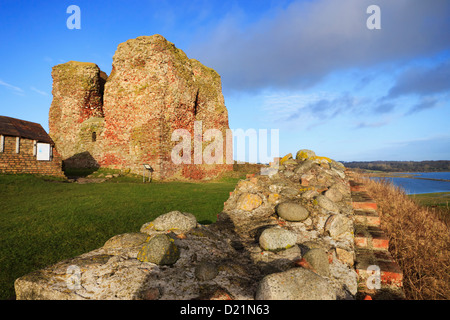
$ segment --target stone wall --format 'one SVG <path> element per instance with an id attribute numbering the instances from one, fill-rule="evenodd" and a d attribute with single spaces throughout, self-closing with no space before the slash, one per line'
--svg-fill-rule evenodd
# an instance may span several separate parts
<path id="1" fill-rule="evenodd" d="M 193 164 L 193 157 L 190 164 L 176 165 L 171 159 L 171 151 L 178 142 L 170 140 L 175 129 L 186 129 L 191 135 L 193 145 L 194 121 L 202 121 L 203 132 L 211 128 L 220 130 L 225 138 L 225 132 L 228 128 L 228 116 L 222 92 L 220 76 L 213 70 L 193 59 L 189 59 L 184 52 L 159 35 L 138 37 L 120 44 L 113 58 L 112 71 L 105 83 L 103 74 L 95 64 L 88 63 L 70 62 L 53 67 L 53 100 L 50 110 L 49 122 L 50 134 L 61 151 L 66 167 L 75 167 L 99 166 L 117 169 L 126 169 L 141 175 L 143 164 L 149 164 L 155 169 L 154 178 L 199 179 L 216 176 L 222 172 L 232 170 L 232 166 L 224 164 Z"/>
<path id="2" fill-rule="evenodd" d="M 52 176 L 65 177 L 62 168 L 62 161 L 61 157 L 54 147 L 52 147 L 53 157 L 51 161 L 37 161 L 34 152 L 34 142 L 33 140 L 21 138 L 20 143 L 19 153 L 16 153 L 16 137 L 8 136 L 4 136 L 4 148 L 3 152 L 0 152 L 0 173 L 12 173 L 16 174 L 19 173 L 36 174 Z"/>
<path id="3" fill-rule="evenodd" d="M 55 66 L 52 70 L 53 86 L 53 99 L 49 113 L 49 133 L 58 149 L 65 163 L 65 167 L 84 167 L 100 156 L 100 150 L 90 143 L 86 137 L 92 134 L 88 122 L 103 116 L 103 95 L 105 79 L 103 74 L 96 64 L 90 63 L 85 63 L 73 61 Z M 100 131 L 101 133 L 101 129 L 94 129 Z"/>
<path id="4" fill-rule="evenodd" d="M 216 299 L 261 300 L 355 299 L 358 291 L 358 276 L 355 268 L 354 217 L 350 186 L 342 164 L 324 157 L 318 157 L 310 150 L 300 150 L 295 157 L 288 155 L 266 170 L 264 175 L 251 175 L 246 179 L 239 182 L 217 217 L 217 221 L 210 225 L 202 225 L 197 222 L 194 215 L 177 211 L 162 213 L 158 218 L 143 225 L 139 232 L 118 235 L 108 240 L 103 247 L 24 276 L 15 281 L 17 299 L 126 299 L 163 300 Z"/>

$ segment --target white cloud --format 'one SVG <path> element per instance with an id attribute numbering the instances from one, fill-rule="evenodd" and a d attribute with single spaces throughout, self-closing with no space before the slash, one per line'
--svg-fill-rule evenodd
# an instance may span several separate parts
<path id="1" fill-rule="evenodd" d="M 44 96 L 48 96 L 49 94 L 46 92 L 40 90 L 32 86 L 33 87 L 30 87 L 31 90 L 39 94 Z"/>
<path id="2" fill-rule="evenodd" d="M 0 85 L 5 86 L 7 88 L 16 92 L 23 93 L 24 91 L 20 88 L 16 86 L 12 85 L 1 80 L 0 81 Z"/>
<path id="3" fill-rule="evenodd" d="M 292 94 L 280 92 L 265 96 L 262 108 L 267 115 L 268 120 L 272 122 L 278 122 L 284 125 L 292 124 L 298 126 L 299 123 L 308 124 L 308 127 L 324 124 L 342 114 L 347 114 L 352 112 L 364 105 L 369 99 L 352 95 L 347 92 L 340 93 L 323 91 L 316 91 L 309 93 L 300 92 Z"/>

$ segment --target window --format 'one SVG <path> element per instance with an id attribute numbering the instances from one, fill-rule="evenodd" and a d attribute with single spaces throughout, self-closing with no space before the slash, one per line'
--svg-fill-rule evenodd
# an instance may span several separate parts
<path id="1" fill-rule="evenodd" d="M 37 160 L 40 161 L 50 161 L 51 159 L 51 155 L 52 149 L 50 144 L 44 143 L 37 143 Z"/>
<path id="2" fill-rule="evenodd" d="M 0 135 L 0 152 L 4 152 L 4 149 L 5 139 L 3 135 Z"/>
<path id="3" fill-rule="evenodd" d="M 16 152 L 17 154 L 20 153 L 20 137 L 16 137 Z"/>
<path id="4" fill-rule="evenodd" d="M 92 132 L 92 142 L 96 142 L 97 136 L 96 132 Z"/>

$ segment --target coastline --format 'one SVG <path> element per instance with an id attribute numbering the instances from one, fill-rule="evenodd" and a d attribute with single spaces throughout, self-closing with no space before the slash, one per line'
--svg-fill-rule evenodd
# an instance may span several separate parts
<path id="1" fill-rule="evenodd" d="M 448 191 L 438 191 L 414 193 L 407 194 L 407 196 L 415 200 L 420 204 L 424 206 L 433 207 L 449 208 L 450 198 L 450 190 Z M 450 180 L 446 179 L 429 178 L 423 177 L 419 177 L 417 172 L 393 172 L 371 171 L 366 170 L 364 173 L 370 178 L 400 178 L 422 180 L 434 181 L 441 182 L 450 182 Z M 403 189 L 400 185 L 399 187 Z"/>

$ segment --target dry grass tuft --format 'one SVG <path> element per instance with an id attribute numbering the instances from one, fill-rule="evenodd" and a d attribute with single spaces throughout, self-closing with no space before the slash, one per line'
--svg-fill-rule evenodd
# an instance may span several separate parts
<path id="1" fill-rule="evenodd" d="M 450 299 L 450 238 L 448 212 L 444 213 L 438 209 L 421 206 L 405 194 L 403 190 L 395 186 L 388 180 L 374 181 L 360 174 L 356 179 L 365 184 L 368 193 L 377 203 L 380 216 L 382 227 L 390 239 L 390 245 L 389 250 L 403 271 L 404 276 L 403 285 L 407 299 L 416 300 L 433 300 Z"/>

